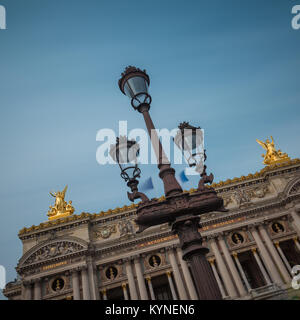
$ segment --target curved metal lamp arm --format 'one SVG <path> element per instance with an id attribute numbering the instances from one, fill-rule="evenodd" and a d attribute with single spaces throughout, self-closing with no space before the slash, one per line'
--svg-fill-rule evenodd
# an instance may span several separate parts
<path id="1" fill-rule="evenodd" d="M 144 193 L 138 191 L 138 186 L 137 188 L 139 181 L 133 178 L 132 180 L 131 178 L 127 184 L 128 188 L 129 186 L 132 192 L 127 192 L 128 198 L 131 202 L 134 202 L 135 199 L 141 199 L 143 204 L 144 203 L 150 200 L 149 199 Z"/>
<path id="2" fill-rule="evenodd" d="M 131 202 L 134 202 L 135 199 L 139 199 L 143 200 L 140 202 L 144 203 L 148 201 L 149 201 L 149 199 L 145 194 L 138 191 L 135 191 L 131 193 L 129 192 L 127 192 L 128 198 Z"/>
<path id="3" fill-rule="evenodd" d="M 205 164 L 204 167 L 203 171 L 200 176 L 201 176 L 201 178 L 198 184 L 198 191 L 204 191 L 208 188 L 204 185 L 207 183 L 212 184 L 212 183 L 214 179 L 214 176 L 211 172 L 209 176 L 207 175 L 206 170 L 207 166 Z"/>

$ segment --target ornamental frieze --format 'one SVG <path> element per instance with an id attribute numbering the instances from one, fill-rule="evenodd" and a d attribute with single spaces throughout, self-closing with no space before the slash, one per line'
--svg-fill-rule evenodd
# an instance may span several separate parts
<path id="1" fill-rule="evenodd" d="M 94 231 L 94 238 L 97 239 L 101 238 L 104 239 L 108 239 L 112 234 L 117 232 L 117 230 L 116 225 L 110 225 L 102 227 Z"/>
<path id="2" fill-rule="evenodd" d="M 120 221 L 118 224 L 118 228 L 120 237 L 127 237 L 135 234 L 135 231 L 133 223 L 131 220 L 126 220 L 124 221 Z"/>
<path id="3" fill-rule="evenodd" d="M 28 265 L 34 263 L 35 263 L 49 259 L 67 255 L 67 254 L 71 254 L 85 249 L 82 245 L 69 241 L 58 241 L 60 242 L 53 243 L 45 246 L 41 248 L 32 254 L 24 263 L 24 265 Z"/>
<path id="4" fill-rule="evenodd" d="M 250 197 L 253 198 L 264 198 L 268 192 L 269 194 L 270 192 L 269 187 L 265 185 L 265 186 L 254 188 L 254 189 L 250 191 Z"/>

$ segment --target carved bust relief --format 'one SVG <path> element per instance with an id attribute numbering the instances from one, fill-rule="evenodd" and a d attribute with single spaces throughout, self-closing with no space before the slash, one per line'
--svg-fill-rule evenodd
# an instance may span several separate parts
<path id="1" fill-rule="evenodd" d="M 156 253 L 152 253 L 146 256 L 144 260 L 145 269 L 148 270 L 152 270 L 158 267 L 160 267 L 166 264 L 166 262 L 165 255 L 155 252 Z"/>
<path id="2" fill-rule="evenodd" d="M 247 242 L 249 242 L 249 239 L 247 233 L 244 231 L 234 231 L 229 234 L 227 238 L 228 245 L 231 247 L 236 247 L 244 245 Z"/>

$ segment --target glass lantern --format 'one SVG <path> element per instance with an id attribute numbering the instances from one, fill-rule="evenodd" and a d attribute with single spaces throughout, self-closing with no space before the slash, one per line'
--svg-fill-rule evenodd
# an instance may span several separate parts
<path id="1" fill-rule="evenodd" d="M 148 92 L 148 88 L 150 83 L 150 79 L 145 70 L 141 70 L 132 66 L 130 66 L 125 69 L 124 73 L 122 73 L 122 77 L 119 81 L 119 86 L 121 91 L 131 99 L 131 103 L 134 109 L 138 109 L 142 104 L 151 105 L 151 97 Z"/>
<path id="2" fill-rule="evenodd" d="M 200 174 L 203 172 L 205 159 L 204 140 L 204 132 L 200 127 L 196 127 L 192 126 L 187 122 L 182 122 L 178 127 L 179 129 L 174 139 L 174 141 L 178 148 L 182 151 L 183 155 L 187 162 L 190 167 L 195 167 L 195 171 Z"/>
<path id="3" fill-rule="evenodd" d="M 118 163 L 121 170 L 121 177 L 127 182 L 134 180 L 140 177 L 140 170 L 138 167 L 138 161 L 139 149 L 140 151 L 139 145 L 136 141 L 132 140 L 127 140 L 126 136 L 120 136 L 120 138 L 117 138 L 115 145 L 111 145 L 110 150 L 110 155 L 114 161 Z"/>

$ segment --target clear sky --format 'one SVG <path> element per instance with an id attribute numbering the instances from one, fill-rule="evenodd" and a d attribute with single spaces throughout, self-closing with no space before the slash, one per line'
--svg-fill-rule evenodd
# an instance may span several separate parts
<path id="1" fill-rule="evenodd" d="M 214 173 L 216 182 L 258 171 L 263 167 L 261 155 L 263 151 L 254 139 L 264 140 L 272 134 L 278 147 L 293 158 L 299 157 L 300 117 L 299 105 L 300 101 L 299 79 L 300 71 L 300 30 L 292 30 L 292 7 L 300 1 L 278 0 L 218 0 L 179 1 L 175 0 L 116 0 L 112 1 L 94 0 L 0 0 L 7 10 L 7 30 L 0 30 L 0 201 L 1 205 L 0 236 L 0 264 L 7 268 L 7 282 L 16 278 L 15 266 L 22 253 L 22 246 L 17 234 L 20 229 L 46 221 L 48 207 L 54 202 L 48 191 L 62 190 L 68 183 L 67 200 L 72 200 L 77 214 L 83 211 L 92 213 L 127 204 L 127 187 L 120 177 L 117 166 L 100 166 L 96 161 L 96 150 L 100 143 L 96 141 L 96 132 L 102 128 L 118 129 L 118 120 L 128 120 L 128 129 L 145 128 L 142 116 L 131 108 L 129 99 L 120 93 L 117 83 L 120 74 L 128 64 L 147 69 L 151 79 L 150 90 L 153 100 L 150 112 L 156 127 L 174 129 L 181 121 L 188 121 L 205 129 L 205 140 L 208 157 L 208 169 Z M 160 196 L 163 192 L 156 165 L 142 166 L 142 180 L 152 175 L 155 188 L 148 197 Z M 183 188 L 188 189 L 197 185 L 197 178 L 193 177 Z M 183 166 L 174 166 L 178 174 Z"/>

